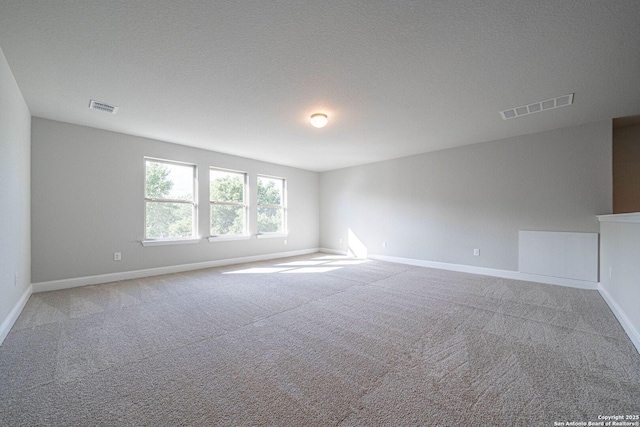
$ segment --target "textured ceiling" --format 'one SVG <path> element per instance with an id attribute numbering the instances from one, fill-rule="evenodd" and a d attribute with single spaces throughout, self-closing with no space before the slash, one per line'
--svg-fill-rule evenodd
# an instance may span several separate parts
<path id="1" fill-rule="evenodd" d="M 528 0 L 459 1 L 357 0 L 327 1 L 203 1 L 112 0 L 46 1 L 2 0 L 0 4 L 0 44 L 33 115 L 320 171 L 640 113 L 640 1 Z M 504 121 L 499 111 L 575 92 L 574 105 Z M 87 109 L 90 98 L 120 106 L 117 115 L 111 115 Z M 330 120 L 328 127 L 316 130 L 307 123 L 312 112 L 327 112 Z"/>

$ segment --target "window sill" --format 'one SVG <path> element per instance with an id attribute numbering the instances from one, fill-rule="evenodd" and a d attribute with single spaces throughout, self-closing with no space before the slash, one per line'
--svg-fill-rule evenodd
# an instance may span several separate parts
<path id="1" fill-rule="evenodd" d="M 189 239 L 161 239 L 153 240 L 155 239 L 141 241 L 143 246 L 156 246 L 167 245 L 186 244 L 190 244 L 197 243 L 201 240 L 198 238 L 191 238 Z"/>
<path id="2" fill-rule="evenodd" d="M 289 236 L 288 235 L 288 233 L 264 233 L 260 234 L 257 234 L 257 238 L 259 239 L 266 238 L 276 238 L 280 237 L 280 238 Z"/>
<path id="3" fill-rule="evenodd" d="M 236 236 L 212 236 L 208 237 L 208 241 L 211 242 L 232 241 L 244 240 L 248 240 L 252 237 L 248 235 L 240 235 Z"/>

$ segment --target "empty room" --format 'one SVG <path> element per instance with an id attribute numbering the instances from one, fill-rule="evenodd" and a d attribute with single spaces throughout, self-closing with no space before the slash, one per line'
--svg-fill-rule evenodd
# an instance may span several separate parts
<path id="1" fill-rule="evenodd" d="M 640 426 L 640 2 L 636 0 L 448 1 L 372 0 L 317 1 L 1 0 L 0 13 L 0 426 Z"/>

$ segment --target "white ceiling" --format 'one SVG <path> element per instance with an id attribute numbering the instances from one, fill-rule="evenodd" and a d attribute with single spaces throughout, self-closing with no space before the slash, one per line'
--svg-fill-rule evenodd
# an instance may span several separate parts
<path id="1" fill-rule="evenodd" d="M 33 116 L 95 127 L 318 171 L 322 171 L 452 147 L 640 113 L 640 0 L 495 0 L 491 1 L 327 0 L 160 1 L 156 0 L 0 1 L 0 43 Z M 574 105 L 504 121 L 499 111 L 575 92 Z M 87 109 L 91 98 L 120 107 L 116 116 Z M 311 127 L 307 120 L 313 112 L 327 112 L 330 122 L 323 130 Z"/>

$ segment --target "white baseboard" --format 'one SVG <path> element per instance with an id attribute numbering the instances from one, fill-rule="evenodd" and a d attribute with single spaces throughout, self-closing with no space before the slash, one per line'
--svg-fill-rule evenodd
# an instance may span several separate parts
<path id="1" fill-rule="evenodd" d="M 572 279 L 552 277 L 514 271 L 489 268 L 465 265 L 423 260 L 372 254 L 367 257 L 371 259 L 432 268 L 498 277 L 511 279 L 571 287 L 585 289 L 596 290 L 599 283 Z"/>
<path id="2" fill-rule="evenodd" d="M 0 346 L 8 334 L 24 308 L 27 302 L 33 291 L 32 285 L 29 285 L 23 294 L 17 302 L 14 307 L 8 315 L 2 322 L 0 325 Z"/>
<path id="3" fill-rule="evenodd" d="M 319 248 L 275 253 L 210 261 L 138 270 L 82 277 L 42 282 L 32 284 L 34 293 L 72 288 L 90 285 L 113 282 L 174 273 L 238 264 L 303 255 L 319 252 Z"/>
<path id="4" fill-rule="evenodd" d="M 640 332 L 634 326 L 622 309 L 608 292 L 600 283 L 598 286 L 598 290 L 620 323 L 627 334 L 640 354 Z"/>

